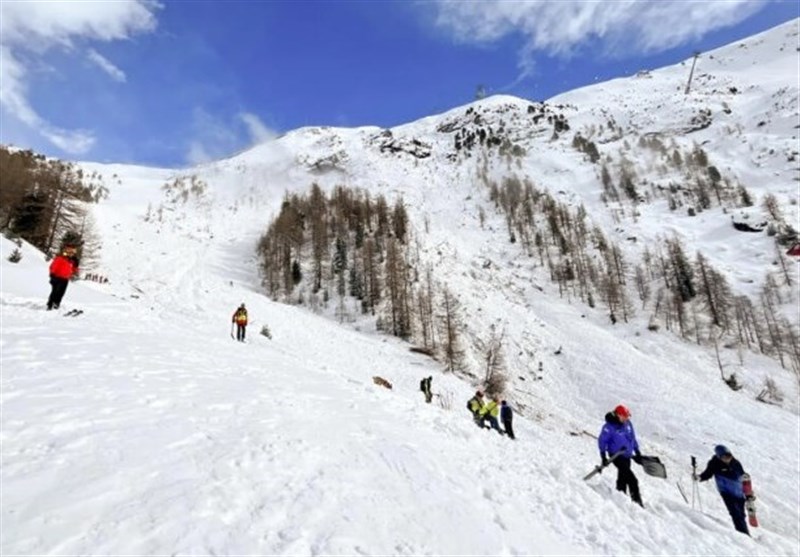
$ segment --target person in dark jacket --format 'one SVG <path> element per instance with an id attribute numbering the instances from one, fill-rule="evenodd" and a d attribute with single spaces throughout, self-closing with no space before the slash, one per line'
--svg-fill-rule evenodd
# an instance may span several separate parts
<path id="1" fill-rule="evenodd" d="M 236 324 L 237 332 L 236 339 L 241 342 L 245 342 L 246 327 L 248 323 L 248 314 L 244 303 L 242 303 L 232 316 L 232 322 Z"/>
<path id="2" fill-rule="evenodd" d="M 77 252 L 77 247 L 69 245 L 63 249 L 62 253 L 56 256 L 51 263 L 49 267 L 49 272 L 51 292 L 47 302 L 47 310 L 58 309 L 65 293 L 68 285 L 71 278 L 79 276 L 79 266 Z"/>
<path id="3" fill-rule="evenodd" d="M 612 461 L 614 465 L 618 470 L 618 475 L 616 483 L 617 490 L 624 492 L 629 492 L 632 500 L 641 506 L 643 506 L 639 489 L 638 481 L 631 468 L 631 460 L 641 464 L 641 455 L 633 426 L 630 420 L 630 411 L 623 405 L 618 405 L 613 411 L 606 414 L 605 423 L 598 438 L 598 443 L 603 467 L 607 465 L 609 458 L 621 450 L 623 452 Z"/>
<path id="4" fill-rule="evenodd" d="M 716 482 L 717 488 L 730 515 L 736 530 L 745 534 L 750 535 L 746 519 L 745 504 L 746 499 L 744 493 L 742 483 L 742 477 L 745 473 L 740 462 L 734 458 L 730 450 L 725 445 L 717 445 L 714 449 L 714 455 L 709 461 L 706 468 L 697 478 L 692 478 L 701 482 L 709 480 L 713 476 Z"/>
<path id="5" fill-rule="evenodd" d="M 426 403 L 430 403 L 433 395 L 431 390 L 432 376 L 422 379 L 420 383 L 420 389 L 424 394 Z"/>
<path id="6" fill-rule="evenodd" d="M 508 405 L 506 400 L 501 400 L 500 416 L 505 432 L 511 440 L 515 439 L 513 428 L 512 424 L 513 414 L 512 408 Z"/>

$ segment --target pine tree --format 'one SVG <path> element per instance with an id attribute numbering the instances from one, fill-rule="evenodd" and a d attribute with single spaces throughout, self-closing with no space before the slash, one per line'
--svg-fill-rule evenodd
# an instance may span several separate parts
<path id="1" fill-rule="evenodd" d="M 729 310 L 732 296 L 730 288 L 724 276 L 710 266 L 704 256 L 699 251 L 696 256 L 695 268 L 699 277 L 699 283 L 704 305 L 712 320 L 712 324 L 720 328 L 724 331 L 728 331 L 730 326 Z"/>
<path id="2" fill-rule="evenodd" d="M 408 216 L 404 205 L 402 199 L 399 199 L 394 206 L 392 214 L 392 224 L 394 236 L 400 243 L 405 244 L 406 240 L 408 223 Z"/>
<path id="3" fill-rule="evenodd" d="M 674 238 L 667 241 L 667 245 L 671 274 L 673 279 L 672 286 L 673 290 L 679 295 L 682 302 L 687 302 L 694 298 L 696 294 L 693 271 L 679 239 Z"/>
<path id="4" fill-rule="evenodd" d="M 102 242 L 98 233 L 93 215 L 87 211 L 80 234 L 80 268 L 87 273 L 91 271 L 98 272 L 100 263 L 100 252 L 102 248 Z"/>
<path id="5" fill-rule="evenodd" d="M 490 338 L 484 342 L 480 342 L 478 346 L 483 355 L 484 371 L 484 379 L 483 383 L 487 395 L 491 397 L 500 395 L 504 392 L 507 381 L 505 356 L 503 350 L 503 344 L 505 332 L 498 334 L 495 326 L 493 324 L 490 329 Z"/>
<path id="6" fill-rule="evenodd" d="M 465 369 L 464 356 L 464 352 L 461 346 L 461 340 L 460 329 L 462 325 L 460 315 L 460 304 L 450 291 L 445 287 L 442 293 L 439 318 L 441 334 L 440 335 L 441 340 L 440 347 L 446 370 L 450 372 L 461 371 Z"/>

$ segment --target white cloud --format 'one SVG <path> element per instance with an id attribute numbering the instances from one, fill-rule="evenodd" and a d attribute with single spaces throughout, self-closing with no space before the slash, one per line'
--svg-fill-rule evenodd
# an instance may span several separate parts
<path id="1" fill-rule="evenodd" d="M 91 133 L 85 130 L 64 130 L 49 123 L 39 116 L 27 100 L 27 90 L 24 79 L 25 73 L 25 68 L 14 56 L 10 49 L 0 43 L 0 101 L 2 101 L 2 108 L 26 126 L 33 129 L 39 134 L 64 151 L 70 153 L 79 154 L 87 152 L 94 143 L 94 138 Z"/>
<path id="2" fill-rule="evenodd" d="M 275 131 L 269 128 L 255 115 L 251 113 L 242 113 L 238 116 L 246 126 L 249 132 L 251 140 L 255 143 L 260 143 L 274 139 L 279 135 Z"/>
<path id="3" fill-rule="evenodd" d="M 121 83 L 126 81 L 126 74 L 120 69 L 106 58 L 99 53 L 94 49 L 90 49 L 87 53 L 88 59 L 99 67 L 109 75 L 114 80 Z"/>
<path id="4" fill-rule="evenodd" d="M 210 162 L 215 159 L 209 154 L 204 146 L 198 141 L 192 141 L 186 158 L 189 165 L 193 166 Z"/>
<path id="5" fill-rule="evenodd" d="M 458 40 L 464 42 L 492 42 L 513 34 L 520 34 L 525 42 L 520 54 L 519 71 L 531 73 L 533 56 L 537 50 L 560 56 L 569 56 L 584 44 L 599 42 L 605 51 L 617 55 L 625 55 L 628 50 L 640 54 L 660 51 L 696 40 L 711 31 L 738 23 L 762 8 L 769 0 L 645 0 L 613 1 L 561 0 L 557 1 L 538 0 L 493 2 L 483 1 L 440 0 L 435 4 L 437 25 L 449 31 Z"/>
<path id="6" fill-rule="evenodd" d="M 4 2 L 2 8 L 2 20 L 0 20 L 0 33 L 3 43 L 42 48 L 48 48 L 56 44 L 71 46 L 74 40 L 80 38 L 103 41 L 126 39 L 138 32 L 154 30 L 156 23 L 154 11 L 160 7 L 157 3 L 147 0 L 125 0 L 92 2 L 76 1 L 34 1 Z"/>
<path id="7" fill-rule="evenodd" d="M 193 111 L 193 118 L 192 125 L 194 137 L 191 142 L 186 157 L 189 164 L 194 165 L 212 161 L 233 152 L 239 144 L 240 140 L 233 126 L 228 124 L 218 117 L 201 108 L 197 107 Z"/>
<path id="8" fill-rule="evenodd" d="M 235 118 L 228 120 L 216 116 L 201 108 L 196 108 L 193 112 L 193 121 L 192 125 L 195 136 L 190 143 L 186 156 L 187 164 L 196 165 L 220 159 L 250 146 L 275 139 L 279 134 L 265 125 L 257 115 L 247 112 L 238 113 Z"/>
<path id="9" fill-rule="evenodd" d="M 91 131 L 62 129 L 42 118 L 28 100 L 29 64 L 20 62 L 22 52 L 28 57 L 43 57 L 50 48 L 73 49 L 75 41 L 108 41 L 126 39 L 137 33 L 152 31 L 156 25 L 154 12 L 161 6 L 152 0 L 119 0 L 112 2 L 52 1 L 48 2 L 30 1 L 0 2 L 0 104 L 7 115 L 20 121 L 61 149 L 72 154 L 86 153 L 95 142 Z M 124 80 L 126 74 L 92 49 L 89 53 L 89 58 L 115 79 Z"/>

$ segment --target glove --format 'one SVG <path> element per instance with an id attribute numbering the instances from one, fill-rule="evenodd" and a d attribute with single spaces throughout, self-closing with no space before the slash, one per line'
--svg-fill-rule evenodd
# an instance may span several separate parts
<path id="1" fill-rule="evenodd" d="M 637 450 L 633 457 L 633 461 L 638 464 L 641 465 L 642 463 L 642 456 L 640 452 L 638 451 Z"/>
<path id="2" fill-rule="evenodd" d="M 609 461 L 606 455 L 604 454 L 602 455 L 601 456 L 601 466 L 604 467 L 608 466 L 609 462 Z"/>
<path id="3" fill-rule="evenodd" d="M 747 502 L 752 502 L 756 500 L 756 499 L 755 495 L 751 494 L 747 496 L 745 498 Z"/>
<path id="4" fill-rule="evenodd" d="M 692 481 L 697 482 L 698 480 L 699 479 L 697 474 L 696 473 L 692 473 Z"/>

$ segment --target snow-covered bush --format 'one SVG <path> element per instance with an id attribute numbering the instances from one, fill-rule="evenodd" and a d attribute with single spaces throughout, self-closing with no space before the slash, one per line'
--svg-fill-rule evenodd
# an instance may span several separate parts
<path id="1" fill-rule="evenodd" d="M 782 392 L 775 382 L 771 377 L 767 376 L 764 381 L 764 384 L 760 393 L 756 396 L 756 400 L 769 404 L 780 405 L 783 401 L 784 397 Z"/>

